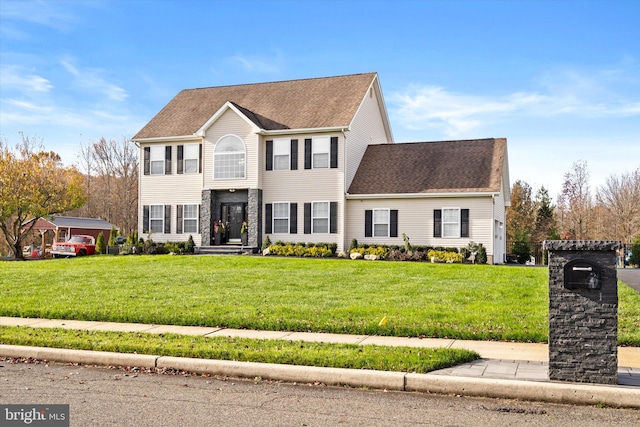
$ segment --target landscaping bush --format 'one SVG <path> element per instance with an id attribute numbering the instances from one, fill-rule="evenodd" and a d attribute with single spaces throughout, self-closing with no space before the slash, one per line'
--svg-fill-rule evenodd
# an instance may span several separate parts
<path id="1" fill-rule="evenodd" d="M 629 264 L 636 267 L 640 266 L 640 236 L 638 236 L 634 241 L 632 245 L 631 246 L 631 255 L 629 259 Z"/>
<path id="2" fill-rule="evenodd" d="M 262 252 L 263 251 L 271 246 L 271 244 L 272 244 L 268 235 L 266 235 L 264 240 L 263 241 L 261 248 Z"/>
<path id="3" fill-rule="evenodd" d="M 101 254 L 105 254 L 106 252 L 106 245 L 104 237 L 103 232 L 99 232 L 96 243 L 96 253 Z"/>
<path id="4" fill-rule="evenodd" d="M 488 259 L 487 258 L 486 248 L 481 243 L 478 245 L 478 249 L 476 257 L 476 263 L 481 264 L 486 264 Z"/>
<path id="5" fill-rule="evenodd" d="M 427 255 L 429 259 L 438 262 L 455 263 L 459 263 L 463 262 L 463 258 L 461 254 L 452 251 L 436 250 L 430 250 Z"/>
<path id="6" fill-rule="evenodd" d="M 337 244 L 333 243 L 286 243 L 279 241 L 268 247 L 271 255 L 304 257 L 330 257 L 334 256 L 337 249 Z"/>

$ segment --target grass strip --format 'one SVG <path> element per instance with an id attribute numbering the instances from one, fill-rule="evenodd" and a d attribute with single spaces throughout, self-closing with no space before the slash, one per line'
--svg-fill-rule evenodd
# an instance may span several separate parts
<path id="1" fill-rule="evenodd" d="M 476 352 L 458 349 L 394 347 L 386 346 L 320 343 L 300 341 L 267 340 L 221 337 L 198 337 L 173 334 L 159 334 L 76 330 L 21 327 L 8 327 L 0 327 L 0 343 L 4 344 L 115 352 L 237 361 L 339 368 L 364 369 L 413 373 L 424 373 L 473 361 L 480 357 Z"/>

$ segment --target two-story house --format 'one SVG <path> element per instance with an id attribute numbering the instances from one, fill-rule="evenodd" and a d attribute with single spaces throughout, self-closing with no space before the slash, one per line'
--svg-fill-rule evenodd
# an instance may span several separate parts
<path id="1" fill-rule="evenodd" d="M 182 241 L 192 234 L 197 246 L 240 243 L 242 222 L 248 225 L 248 246 L 257 249 L 267 234 L 272 241 L 333 242 L 343 251 L 354 237 L 363 243 L 402 244 L 402 233 L 407 234 L 415 244 L 463 247 L 471 240 L 485 245 L 492 260 L 501 263 L 504 256 L 504 209 L 509 200 L 509 186 L 506 139 L 399 144 L 395 145 L 377 73 L 333 77 L 183 90 L 164 107 L 133 139 L 140 147 L 141 161 L 139 196 L 139 232 L 143 235 L 151 233 L 155 241 Z"/>

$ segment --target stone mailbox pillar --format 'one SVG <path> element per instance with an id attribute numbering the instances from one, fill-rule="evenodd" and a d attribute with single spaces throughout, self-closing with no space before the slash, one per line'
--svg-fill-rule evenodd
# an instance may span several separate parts
<path id="1" fill-rule="evenodd" d="M 566 241 L 544 241 L 544 248 L 550 251 L 549 258 L 549 379 L 559 381 L 617 384 L 618 359 L 617 354 L 618 301 L 617 288 L 616 251 L 620 246 L 620 242 L 612 241 Z"/>

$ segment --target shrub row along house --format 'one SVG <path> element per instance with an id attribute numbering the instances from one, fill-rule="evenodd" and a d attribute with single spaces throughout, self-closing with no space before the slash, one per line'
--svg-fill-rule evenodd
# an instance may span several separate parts
<path id="1" fill-rule="evenodd" d="M 155 241 L 182 241 L 192 234 L 197 246 L 240 243 L 243 221 L 247 227 L 248 246 L 257 249 L 267 234 L 271 241 L 336 243 L 339 251 L 347 249 L 353 238 L 361 244 L 403 244 L 403 234 L 409 236 L 412 244 L 464 248 L 471 240 L 486 247 L 490 263 L 502 263 L 505 255 L 505 210 L 510 198 L 506 138 L 458 141 L 394 143 L 389 120 L 377 73 L 183 90 L 132 138 L 142 151 L 139 190 L 139 232 L 143 235 L 150 233 Z"/>

